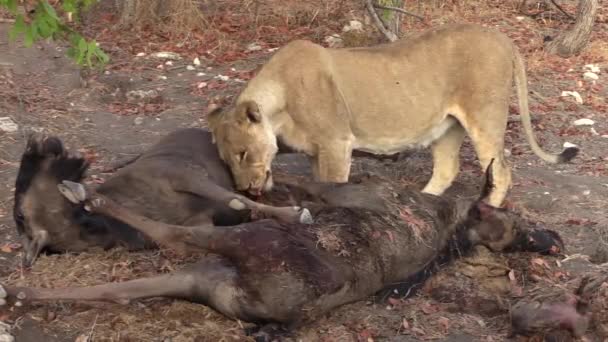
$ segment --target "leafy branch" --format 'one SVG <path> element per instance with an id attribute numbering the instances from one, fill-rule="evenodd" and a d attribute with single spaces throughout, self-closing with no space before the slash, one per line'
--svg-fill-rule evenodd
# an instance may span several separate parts
<path id="1" fill-rule="evenodd" d="M 9 10 L 16 18 L 12 28 L 9 33 L 9 40 L 14 41 L 19 35 L 23 35 L 24 46 L 31 47 L 35 41 L 43 39 L 64 40 L 70 42 L 71 46 L 67 52 L 68 56 L 75 60 L 78 65 L 91 68 L 95 66 L 103 67 L 109 61 L 109 57 L 99 46 L 95 40 L 88 40 L 65 23 L 78 19 L 78 13 L 92 5 L 96 0 L 57 0 L 54 4 L 61 3 L 61 9 L 67 18 L 61 18 L 54 7 L 46 0 L 25 1 L 22 5 L 25 13 L 20 13 L 18 6 L 18 0 L 0 0 L 0 6 Z M 28 3 L 36 3 L 32 8 L 28 8 Z"/>

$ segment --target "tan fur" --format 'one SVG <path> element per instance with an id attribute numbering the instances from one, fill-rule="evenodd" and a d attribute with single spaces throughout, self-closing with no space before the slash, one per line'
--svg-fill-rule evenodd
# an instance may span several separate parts
<path id="1" fill-rule="evenodd" d="M 483 169 L 494 159 L 495 187 L 488 202 L 496 207 L 501 205 L 511 185 L 511 173 L 503 154 L 508 111 L 508 99 L 515 79 L 522 120 L 528 140 L 534 152 L 545 161 L 555 163 L 569 158 L 544 152 L 535 141 L 528 111 L 526 77 L 523 60 L 512 42 L 500 32 L 474 25 L 447 26 L 422 33 L 410 39 L 368 48 L 328 49 L 307 41 L 293 41 L 278 51 L 251 81 L 237 99 L 233 109 L 225 111 L 217 110 L 209 115 L 209 123 L 222 157 L 230 166 L 239 189 L 258 191 L 271 186 L 267 172 L 276 152 L 276 137 L 280 138 L 286 145 L 312 156 L 314 177 L 319 181 L 348 182 L 352 150 L 360 150 L 378 154 L 390 154 L 414 147 L 431 147 L 434 161 L 433 176 L 423 191 L 440 196 L 451 184 L 459 171 L 459 150 L 466 133 L 472 138 Z M 241 162 L 238 155 L 245 152 L 247 157 Z"/>

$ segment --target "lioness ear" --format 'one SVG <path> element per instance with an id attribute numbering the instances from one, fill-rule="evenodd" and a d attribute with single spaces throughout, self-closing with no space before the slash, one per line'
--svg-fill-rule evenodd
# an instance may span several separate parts
<path id="1" fill-rule="evenodd" d="M 240 104 L 238 109 L 240 118 L 246 118 L 249 122 L 254 123 L 260 123 L 262 119 L 258 104 L 253 101 L 247 101 Z"/>
<path id="2" fill-rule="evenodd" d="M 208 126 L 211 131 L 214 131 L 218 124 L 222 116 L 223 110 L 221 107 L 215 107 L 217 108 L 213 108 L 207 115 L 207 118 Z"/>
<path id="3" fill-rule="evenodd" d="M 212 143 L 215 144 L 216 140 L 215 131 L 219 124 L 221 120 L 223 113 L 223 109 L 220 107 L 213 107 L 213 108 L 207 115 L 207 120 L 208 126 L 210 130 L 212 138 Z"/>

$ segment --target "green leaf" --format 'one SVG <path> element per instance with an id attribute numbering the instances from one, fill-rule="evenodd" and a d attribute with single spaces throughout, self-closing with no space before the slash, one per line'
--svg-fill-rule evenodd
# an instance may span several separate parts
<path id="1" fill-rule="evenodd" d="M 40 3 L 42 8 L 43 8 L 45 13 L 55 20 L 58 21 L 60 20 L 54 8 L 46 1 L 43 1 Z"/>
<path id="2" fill-rule="evenodd" d="M 9 32 L 9 40 L 14 41 L 18 35 L 24 32 L 26 32 L 25 31 L 27 27 L 24 20 L 23 15 L 18 15 L 13 26 Z"/>
<path id="3" fill-rule="evenodd" d="M 92 66 L 92 62 L 91 58 L 94 56 L 94 52 L 97 48 L 97 46 L 95 40 L 91 40 L 93 41 L 89 42 L 87 52 L 86 54 L 87 66 L 91 67 Z"/>
<path id="4" fill-rule="evenodd" d="M 25 31 L 24 38 L 24 43 L 25 47 L 30 47 L 33 45 L 35 37 L 35 31 L 36 29 L 33 22 L 32 25 L 28 27 Z"/>
<path id="5" fill-rule="evenodd" d="M 74 0 L 64 0 L 62 4 L 62 7 L 65 12 L 75 12 L 76 10 L 76 1 Z"/>
<path id="6" fill-rule="evenodd" d="M 9 10 L 11 13 L 12 14 L 16 14 L 17 12 L 17 0 L 7 0 L 6 2 L 5 0 L 5 5 Z"/>
<path id="7" fill-rule="evenodd" d="M 102 49 L 98 48 L 95 50 L 95 54 L 101 62 L 102 64 L 106 64 L 110 59 L 109 57 Z"/>

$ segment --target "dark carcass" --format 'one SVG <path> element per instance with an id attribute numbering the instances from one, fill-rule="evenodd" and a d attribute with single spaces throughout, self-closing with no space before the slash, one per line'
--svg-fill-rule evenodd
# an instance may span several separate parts
<path id="1" fill-rule="evenodd" d="M 294 207 L 272 207 L 255 202 L 234 192 L 234 185 L 229 171 L 219 157 L 210 133 L 203 129 L 176 129 L 122 168 L 95 190 L 136 213 L 165 223 L 185 226 L 212 223 L 216 225 L 233 225 L 249 220 L 251 209 L 286 222 L 304 222 L 309 219 L 309 211 Z M 78 252 L 97 246 L 107 249 L 119 245 L 125 246 L 132 250 L 153 247 L 155 243 L 122 221 L 95 213 L 88 213 L 71 204 L 61 194 L 57 187 L 63 180 L 81 182 L 90 164 L 84 158 L 68 154 L 61 140 L 55 137 L 33 135 L 29 139 L 22 158 L 16 181 L 13 212 L 18 232 L 24 244 L 26 265 L 31 265 L 41 251 L 60 252 Z"/>
<path id="2" fill-rule="evenodd" d="M 287 185 L 290 194 L 312 211 L 316 221 L 312 224 L 288 223 L 268 219 L 225 227 L 214 226 L 211 221 L 189 227 L 163 223 L 136 213 L 103 194 L 85 189 L 83 185 L 68 181 L 62 183 L 64 194 L 74 202 L 73 206 L 82 208 L 94 215 L 101 215 L 121 221 L 157 242 L 178 249 L 208 251 L 212 253 L 195 264 L 173 273 L 124 282 L 85 287 L 48 289 L 5 286 L 8 302 L 20 299 L 27 301 L 69 300 L 105 300 L 123 303 L 134 299 L 159 296 L 181 298 L 205 304 L 229 317 L 259 324 L 278 323 L 294 326 L 319 316 L 341 305 L 360 300 L 388 288 L 421 282 L 440 266 L 468 252 L 474 245 L 483 245 L 495 251 L 517 250 L 542 251 L 561 246 L 561 241 L 554 232 L 545 230 L 528 230 L 516 215 L 505 209 L 491 207 L 483 202 L 492 186 L 490 174 L 480 197 L 474 201 L 457 201 L 422 193 L 415 189 L 399 186 L 380 177 L 365 175 L 348 184 L 295 183 Z"/>

